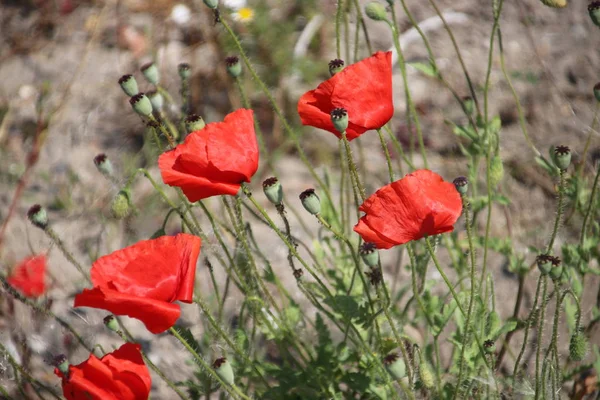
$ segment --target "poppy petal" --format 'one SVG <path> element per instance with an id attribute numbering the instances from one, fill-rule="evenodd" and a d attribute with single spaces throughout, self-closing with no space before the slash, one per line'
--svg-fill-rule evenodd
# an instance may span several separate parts
<path id="1" fill-rule="evenodd" d="M 107 310 L 116 315 L 125 315 L 140 320 L 151 333 L 161 333 L 173 326 L 176 322 L 180 315 L 180 307 L 179 305 L 120 292 L 115 290 L 100 288 L 94 288 L 92 289 L 84 289 L 83 292 L 75 296 L 74 307 L 86 307 L 97 308 Z"/>
<path id="2" fill-rule="evenodd" d="M 7 279 L 8 283 L 24 295 L 28 297 L 36 298 L 42 296 L 47 290 L 45 280 L 47 260 L 45 255 L 39 255 L 26 258 L 20 262 Z"/>

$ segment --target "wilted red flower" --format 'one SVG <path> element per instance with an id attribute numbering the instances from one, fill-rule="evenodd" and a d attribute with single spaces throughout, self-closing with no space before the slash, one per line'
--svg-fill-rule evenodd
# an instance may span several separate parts
<path id="1" fill-rule="evenodd" d="M 75 297 L 74 306 L 79 307 L 83 306 L 104 309 L 118 315 L 125 315 L 141 320 L 151 333 L 160 333 L 172 327 L 180 315 L 180 306 L 172 303 L 178 300 L 187 303 L 192 303 L 197 259 L 200 253 L 201 239 L 192 235 L 183 233 L 176 236 L 164 236 L 154 239 L 141 241 L 133 245 L 100 258 L 92 265 L 91 278 L 94 288 L 86 289 Z"/>
<path id="2" fill-rule="evenodd" d="M 62 387 L 64 396 L 68 400 L 147 400 L 151 389 L 151 377 L 140 352 L 140 345 L 132 343 L 125 343 L 118 349 L 105 355 L 99 359 L 93 354 L 85 361 L 77 365 L 70 365 L 68 376 L 64 376 L 56 367 L 54 373 L 62 379 Z"/>
<path id="3" fill-rule="evenodd" d="M 333 109 L 342 108 L 348 112 L 349 124 L 346 133 L 348 140 L 353 140 L 368 130 L 381 128 L 393 117 L 392 77 L 391 52 L 377 52 L 372 56 L 347 67 L 319 85 L 316 89 L 305 93 L 298 102 L 298 111 L 303 125 L 308 125 L 332 132 L 341 138 L 340 134 L 334 127 L 331 121 L 330 113 Z"/>
<path id="4" fill-rule="evenodd" d="M 354 230 L 361 235 L 364 241 L 374 243 L 379 249 L 385 249 L 427 236 L 453 231 L 453 225 L 461 215 L 462 209 L 462 200 L 454 185 L 444 181 L 442 177 L 432 171 L 423 169 L 415 171 L 396 181 L 381 188 L 361 205 L 359 209 L 367 214 L 361 217 Z"/>
<path id="5" fill-rule="evenodd" d="M 39 255 L 26 258 L 12 271 L 11 275 L 7 278 L 7 282 L 25 296 L 34 298 L 42 296 L 45 292 L 47 287 L 45 282 L 46 268 L 46 255 Z"/>
<path id="6" fill-rule="evenodd" d="M 211 123 L 206 125 L 203 129 L 190 133 L 182 144 L 173 149 L 162 154 L 158 161 L 163 180 L 167 185 L 180 187 L 191 202 L 217 195 L 235 195 L 239 190 L 242 182 L 249 182 L 258 168 L 259 153 L 255 134 L 252 110 L 244 109 L 239 109 L 225 117 L 224 122 Z"/>

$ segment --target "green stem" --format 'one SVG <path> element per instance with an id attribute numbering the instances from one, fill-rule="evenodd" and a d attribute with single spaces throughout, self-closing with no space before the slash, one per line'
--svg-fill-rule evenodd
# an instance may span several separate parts
<path id="1" fill-rule="evenodd" d="M 230 385 L 225 382 L 205 360 L 195 351 L 179 333 L 176 329 L 170 328 L 169 330 L 172 335 L 179 340 L 179 341 L 188 351 L 194 358 L 204 369 L 214 379 L 218 381 L 226 392 L 230 395 L 235 398 L 240 398 L 246 400 L 252 400 L 247 396 L 234 384 Z"/>
<path id="2" fill-rule="evenodd" d="M 532 310 L 527 319 L 526 322 L 523 341 L 522 344 L 521 349 L 517 357 L 514 367 L 512 377 L 513 375 L 513 380 L 516 378 L 519 371 L 520 362 L 523 356 L 528 343 L 528 340 L 530 329 L 534 320 L 534 316 L 538 313 L 537 307 L 539 299 L 540 291 L 543 282 L 546 277 L 545 275 L 541 275 L 538 279 L 536 291 L 533 305 L 531 309 Z"/>
<path id="3" fill-rule="evenodd" d="M 580 246 L 584 246 L 583 245 L 585 241 L 587 226 L 589 219 L 593 209 L 594 209 L 595 197 L 598 188 L 598 184 L 600 175 L 600 163 L 598 163 L 596 174 L 595 176 L 591 194 L 590 193 L 590 198 L 587 210 L 585 214 L 580 235 Z"/>
<path id="4" fill-rule="evenodd" d="M 548 299 L 547 292 L 547 282 L 548 278 L 545 274 L 542 281 L 542 297 L 541 309 L 540 314 L 538 318 L 537 335 L 536 355 L 535 370 L 535 376 L 536 380 L 535 387 L 535 400 L 539 399 L 540 393 L 540 386 L 542 379 L 540 375 L 540 368 L 541 350 L 543 342 L 543 328 L 545 315 L 545 311 Z"/>
<path id="5" fill-rule="evenodd" d="M 365 189 L 360 180 L 356 165 L 354 161 L 352 153 L 346 132 L 345 131 L 341 133 L 342 138 L 345 148 L 348 166 L 350 170 L 350 174 L 354 177 L 354 182 L 355 188 L 360 196 L 363 202 L 366 198 Z"/>
<path id="6" fill-rule="evenodd" d="M 380 129 L 376 129 L 379 136 L 380 142 L 384 152 L 388 168 L 388 172 L 390 180 L 390 183 L 395 181 L 393 170 L 392 163 L 387 144 Z"/>
<path id="7" fill-rule="evenodd" d="M 560 175 L 558 199 L 557 214 L 555 219 L 552 233 L 551 238 L 548 245 L 546 250 L 546 254 L 551 254 L 552 252 L 554 242 L 557 235 L 562 217 L 564 205 L 564 195 L 565 177 L 566 171 L 560 169 L 559 175 Z"/>
<path id="8" fill-rule="evenodd" d="M 66 247 L 64 243 L 55 231 L 49 226 L 43 229 L 46 234 L 61 251 L 65 257 L 80 273 L 88 283 L 92 283 L 88 275 L 84 270 L 82 265 L 75 259 L 73 255 Z"/>

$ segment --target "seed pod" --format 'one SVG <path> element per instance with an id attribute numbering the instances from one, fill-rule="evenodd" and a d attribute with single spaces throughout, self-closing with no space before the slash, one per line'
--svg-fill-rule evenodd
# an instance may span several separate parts
<path id="1" fill-rule="evenodd" d="M 270 202 L 275 205 L 281 205 L 283 198 L 283 193 L 282 186 L 278 179 L 274 177 L 270 177 L 263 182 L 263 190 L 265 195 Z"/>
<path id="2" fill-rule="evenodd" d="M 347 111 L 343 108 L 334 108 L 330 114 L 331 120 L 336 130 L 341 133 L 345 132 L 348 126 L 349 122 L 348 115 Z"/>
<path id="3" fill-rule="evenodd" d="M 361 245 L 359 252 L 363 261 L 366 265 L 370 267 L 374 267 L 378 265 L 379 259 L 379 255 L 378 251 L 376 247 L 373 243 L 368 243 L 366 242 Z"/>
<path id="4" fill-rule="evenodd" d="M 151 84 L 157 85 L 159 81 L 159 72 L 157 67 L 155 63 L 151 62 L 146 64 L 141 67 L 141 71 L 148 82 L 153 83 Z"/>
<path id="5" fill-rule="evenodd" d="M 226 63 L 227 73 L 228 71 L 229 75 L 235 78 L 240 76 L 242 72 L 242 67 L 238 57 L 236 56 L 230 56 L 232 57 L 227 57 L 225 61 Z"/>
<path id="6" fill-rule="evenodd" d="M 307 211 L 313 215 L 318 215 L 320 212 L 320 200 L 316 193 L 315 194 L 315 189 L 308 189 L 301 193 L 299 197 L 301 201 L 303 206 Z"/>
<path id="7" fill-rule="evenodd" d="M 494 341 L 492 340 L 486 340 L 483 344 L 484 351 L 488 354 L 494 354 L 496 350 L 496 345 Z"/>
<path id="8" fill-rule="evenodd" d="M 598 83 L 596 83 L 593 89 L 594 96 L 597 102 L 600 102 L 600 82 Z"/>
<path id="9" fill-rule="evenodd" d="M 553 263 L 554 257 L 551 256 L 546 254 L 541 254 L 536 257 L 536 262 L 541 274 L 544 275 L 548 274 L 551 271 Z"/>
<path id="10" fill-rule="evenodd" d="M 136 80 L 132 75 L 128 74 L 127 75 L 123 75 L 119 80 L 118 82 L 124 92 L 129 96 L 133 96 L 139 93 L 138 85 Z"/>
<path id="11" fill-rule="evenodd" d="M 68 376 L 69 372 L 69 362 L 67 358 L 64 354 L 60 354 L 55 357 L 52 363 L 63 375 Z"/>
<path id="12" fill-rule="evenodd" d="M 146 94 L 152 105 L 152 107 L 154 111 L 159 113 L 162 111 L 164 104 L 164 99 L 162 95 L 159 92 L 155 91 L 150 91 L 146 93 Z"/>
<path id="13" fill-rule="evenodd" d="M 567 146 L 561 145 L 555 147 L 554 152 L 554 160 L 556 165 L 559 169 L 563 171 L 567 169 L 571 161 L 571 149 Z"/>
<path id="14" fill-rule="evenodd" d="M 396 353 L 390 353 L 384 358 L 383 362 L 389 374 L 396 380 L 401 379 L 406 376 L 406 366 L 404 360 Z"/>
<path id="15" fill-rule="evenodd" d="M 152 114 L 153 107 L 152 104 L 148 98 L 144 93 L 139 93 L 134 96 L 130 98 L 129 102 L 136 113 L 143 116 L 148 116 Z"/>
<path id="16" fill-rule="evenodd" d="M 213 367 L 218 376 L 229 385 L 234 385 L 234 373 L 230 363 L 229 363 L 225 357 L 221 357 L 214 361 Z"/>
<path id="17" fill-rule="evenodd" d="M 216 9 L 218 7 L 219 1 L 217 0 L 203 0 L 205 5 L 210 8 L 212 9 Z"/>
<path id="18" fill-rule="evenodd" d="M 187 132 L 190 133 L 194 131 L 200 130 L 204 128 L 206 125 L 202 117 L 196 114 L 189 114 L 185 120 L 185 124 Z"/>
<path id="19" fill-rule="evenodd" d="M 330 75 L 333 76 L 337 73 L 341 72 L 345 67 L 344 65 L 344 61 L 340 59 L 335 59 L 330 61 L 328 65 L 329 69 Z"/>
<path id="20" fill-rule="evenodd" d="M 111 314 L 111 315 L 106 316 L 103 320 L 105 326 L 110 330 L 114 332 L 118 332 L 120 329 L 118 322 L 115 316 Z"/>
<path id="21" fill-rule="evenodd" d="M 191 68 L 189 64 L 185 63 L 182 63 L 178 65 L 178 73 L 180 77 L 180 79 L 184 81 L 189 79 L 191 75 Z"/>
<path id="22" fill-rule="evenodd" d="M 27 213 L 28 218 L 33 225 L 41 229 L 45 229 L 48 224 L 48 218 L 47 213 L 45 208 L 38 204 L 36 204 L 29 209 Z"/>
<path id="23" fill-rule="evenodd" d="M 453 183 L 458 192 L 462 195 L 461 196 L 466 194 L 468 190 L 468 180 L 465 176 L 461 176 L 454 179 Z"/>
<path id="24" fill-rule="evenodd" d="M 109 178 L 113 176 L 113 168 L 111 163 L 107 156 L 105 154 L 101 153 L 94 157 L 94 163 L 99 172 L 105 176 L 105 177 Z"/>

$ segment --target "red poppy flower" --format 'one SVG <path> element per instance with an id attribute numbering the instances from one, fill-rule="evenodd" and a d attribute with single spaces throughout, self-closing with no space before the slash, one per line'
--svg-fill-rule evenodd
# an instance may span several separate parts
<path id="1" fill-rule="evenodd" d="M 189 200 L 193 202 L 216 195 L 235 195 L 239 190 L 242 182 L 248 182 L 257 170 L 259 154 L 254 128 L 253 111 L 246 109 L 239 109 L 226 116 L 223 122 L 211 123 L 206 125 L 203 129 L 190 133 L 182 144 L 173 149 L 162 154 L 158 161 L 163 180 L 167 185 L 180 187 Z"/>
<path id="2" fill-rule="evenodd" d="M 445 182 L 441 176 L 429 170 L 417 170 L 396 181 L 381 188 L 361 205 L 359 209 L 366 213 L 353 229 L 361 235 L 364 241 L 374 243 L 379 249 L 385 249 L 427 236 L 453 231 L 453 225 L 461 215 L 462 209 L 462 200 L 453 183 Z"/>
<path id="3" fill-rule="evenodd" d="M 172 303 L 177 300 L 188 303 L 192 303 L 196 265 L 200 250 L 201 239 L 192 235 L 183 233 L 176 236 L 163 236 L 156 239 L 141 241 L 133 245 L 100 258 L 92 265 L 91 278 L 94 288 L 86 289 L 75 297 L 74 307 L 84 306 L 105 309 L 117 315 L 125 315 L 141 320 L 151 333 L 160 333 L 172 327 L 180 315 L 180 306 Z"/>
<path id="4" fill-rule="evenodd" d="M 99 359 L 93 354 L 85 361 L 77 365 L 70 365 L 68 377 L 64 376 L 56 367 L 54 373 L 62 379 L 62 387 L 64 396 L 68 400 L 147 400 L 151 389 L 151 377 L 140 352 L 140 345 L 132 343 L 125 343 L 119 349 L 107 354 Z"/>
<path id="5" fill-rule="evenodd" d="M 45 281 L 46 269 L 46 259 L 45 255 L 39 255 L 26 258 L 12 271 L 11 275 L 7 278 L 7 282 L 25 296 L 35 298 L 42 296 L 47 289 Z"/>
<path id="6" fill-rule="evenodd" d="M 388 122 L 393 116 L 392 77 L 391 52 L 377 52 L 372 56 L 347 67 L 319 85 L 316 89 L 305 93 L 300 99 L 298 105 L 298 111 L 303 125 L 308 125 L 332 132 L 341 138 L 340 134 L 334 127 L 331 121 L 330 112 L 336 108 L 343 108 L 348 112 L 349 123 L 346 133 L 348 140 L 353 140 L 366 131 L 380 128 Z"/>

